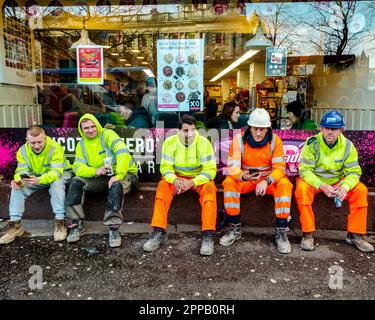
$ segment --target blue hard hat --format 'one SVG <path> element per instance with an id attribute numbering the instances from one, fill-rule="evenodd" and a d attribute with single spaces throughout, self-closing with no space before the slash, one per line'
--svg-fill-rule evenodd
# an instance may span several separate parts
<path id="1" fill-rule="evenodd" d="M 333 110 L 326 112 L 322 117 L 320 123 L 321 128 L 322 127 L 329 128 L 342 128 L 346 125 L 345 124 L 344 118 L 340 112 L 335 110 Z"/>

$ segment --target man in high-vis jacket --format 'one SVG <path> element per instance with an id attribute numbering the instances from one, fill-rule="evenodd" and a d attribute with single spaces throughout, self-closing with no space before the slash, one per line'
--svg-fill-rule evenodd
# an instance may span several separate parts
<path id="1" fill-rule="evenodd" d="M 374 252 L 374 247 L 365 240 L 368 201 L 367 200 L 368 191 L 366 186 L 359 181 L 362 171 L 358 161 L 358 156 L 357 151 L 353 143 L 342 134 L 345 124 L 343 116 L 337 111 L 333 110 L 325 113 L 322 117 L 320 122 L 321 132 L 314 136 L 308 138 L 301 152 L 299 171 L 300 178 L 297 182 L 295 194 L 300 214 L 300 220 L 303 233 L 301 244 L 302 250 L 314 250 L 314 244 L 315 218 L 312 208 L 315 194 L 322 192 L 328 197 L 340 202 L 346 199 L 349 203 L 350 213 L 347 219 L 347 232 L 346 242 L 355 246 L 360 250 L 366 252 Z"/>
<path id="2" fill-rule="evenodd" d="M 113 130 L 107 129 L 103 129 L 98 120 L 92 114 L 85 114 L 80 119 L 78 125 L 78 131 L 82 138 L 76 148 L 75 159 L 73 165 L 73 169 L 76 176 L 72 180 L 69 187 L 67 195 L 67 216 L 70 220 L 69 228 L 68 242 L 77 242 L 85 231 L 83 221 L 85 217 L 83 206 L 86 191 L 97 192 L 107 191 L 107 204 L 103 223 L 109 227 L 109 243 L 110 247 L 117 247 L 121 246 L 121 236 L 118 230 L 123 221 L 122 208 L 123 210 L 124 195 L 130 191 L 132 184 L 137 184 L 138 180 L 137 174 L 138 170 L 136 164 L 133 160 L 127 147 L 124 142 Z M 104 163 L 105 158 L 110 161 L 109 165 Z"/>
<path id="3" fill-rule="evenodd" d="M 13 180 L 11 183 L 11 195 L 9 207 L 9 212 L 10 218 L 7 232 L 0 239 L 0 244 L 6 244 L 15 240 L 15 238 L 23 235 L 24 231 L 21 225 L 21 221 L 25 208 L 25 200 L 36 191 L 43 189 L 48 188 L 51 196 L 51 204 L 55 218 L 54 240 L 59 241 L 66 240 L 67 232 L 65 225 L 65 193 L 66 185 L 72 177 L 70 166 L 65 157 L 63 147 L 46 135 L 44 130 L 37 126 L 32 126 L 27 131 L 26 138 L 26 142 L 17 152 L 17 166 Z"/>
<path id="4" fill-rule="evenodd" d="M 156 250 L 167 238 L 166 232 L 169 209 L 174 196 L 185 192 L 191 189 L 195 190 L 200 196 L 200 203 L 202 207 L 201 217 L 202 223 L 202 242 L 200 250 L 200 255 L 212 255 L 214 251 L 214 243 L 213 236 L 216 229 L 216 223 L 217 207 L 216 194 L 217 190 L 213 180 L 217 173 L 216 161 L 213 149 L 209 140 L 199 134 L 196 130 L 196 123 L 194 118 L 190 115 L 183 115 L 178 123 L 179 132 L 165 140 L 162 149 L 162 154 L 160 168 L 162 179 L 159 183 L 157 188 L 151 225 L 154 229 L 151 238 L 144 244 L 143 249 L 148 252 Z"/>
<path id="5" fill-rule="evenodd" d="M 275 238 L 278 252 L 286 254 L 291 252 L 291 247 L 287 237 L 288 225 L 290 218 L 290 211 L 292 191 L 293 186 L 286 176 L 286 165 L 284 159 L 283 145 L 281 140 L 276 134 L 272 133 L 269 113 L 265 109 L 257 108 L 249 115 L 248 126 L 243 133 L 235 136 L 229 150 L 228 165 L 228 175 L 223 182 L 224 196 L 224 206 L 229 219 L 229 230 L 220 240 L 220 244 L 224 246 L 230 246 L 237 240 L 241 238 L 240 195 L 255 190 L 256 196 L 263 196 L 267 194 L 273 195 L 275 200 L 276 231 Z"/>

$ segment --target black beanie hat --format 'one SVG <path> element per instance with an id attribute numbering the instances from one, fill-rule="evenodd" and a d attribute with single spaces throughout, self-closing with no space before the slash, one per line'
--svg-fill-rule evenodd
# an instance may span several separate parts
<path id="1" fill-rule="evenodd" d="M 305 109 L 303 104 L 299 101 L 293 101 L 286 106 L 287 112 L 292 112 L 296 117 L 301 118 L 302 113 L 303 112 L 301 111 Z"/>

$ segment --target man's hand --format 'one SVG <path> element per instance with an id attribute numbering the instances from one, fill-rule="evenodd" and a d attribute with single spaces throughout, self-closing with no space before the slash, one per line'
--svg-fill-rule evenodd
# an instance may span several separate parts
<path id="1" fill-rule="evenodd" d="M 97 176 L 106 175 L 107 173 L 107 171 L 104 166 L 103 167 L 97 168 L 95 172 L 96 177 Z"/>
<path id="2" fill-rule="evenodd" d="M 252 174 L 250 174 L 247 170 L 245 174 L 243 174 L 242 179 L 245 181 L 255 181 L 260 179 L 261 178 L 261 174 L 260 172 L 256 172 Z"/>
<path id="3" fill-rule="evenodd" d="M 194 187 L 194 183 L 193 180 L 188 180 L 183 179 L 183 192 L 184 192 Z"/>
<path id="4" fill-rule="evenodd" d="M 263 180 L 257 184 L 255 189 L 255 193 L 257 197 L 259 195 L 264 196 L 266 194 L 266 190 L 268 186 L 268 183 L 264 180 Z"/>
<path id="5" fill-rule="evenodd" d="M 11 181 L 11 188 L 16 190 L 20 190 L 23 186 L 23 184 L 21 180 L 15 181 L 13 181 L 15 180 Z"/>
<path id="6" fill-rule="evenodd" d="M 29 178 L 25 178 L 21 180 L 26 184 L 26 186 L 30 187 L 34 185 L 39 184 L 39 178 L 37 177 L 33 176 Z"/>
<path id="7" fill-rule="evenodd" d="M 183 181 L 182 179 L 178 178 L 174 181 L 173 185 L 174 183 L 175 190 L 175 194 L 180 194 L 184 186 Z"/>
<path id="8" fill-rule="evenodd" d="M 341 202 L 346 198 L 347 192 L 341 185 L 335 188 L 336 190 L 335 194 L 336 194 Z"/>
<path id="9" fill-rule="evenodd" d="M 117 181 L 119 181 L 119 180 L 116 176 L 112 176 L 108 183 L 108 187 L 111 188 L 112 184 Z"/>
<path id="10" fill-rule="evenodd" d="M 326 196 L 331 198 L 336 196 L 336 192 L 334 188 L 330 185 L 326 184 L 322 184 L 320 187 L 320 189 Z"/>

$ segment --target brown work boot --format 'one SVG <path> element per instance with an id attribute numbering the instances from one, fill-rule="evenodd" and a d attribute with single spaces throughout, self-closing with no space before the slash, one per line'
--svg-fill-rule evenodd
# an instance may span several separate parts
<path id="1" fill-rule="evenodd" d="M 345 240 L 348 244 L 355 245 L 360 251 L 365 252 L 374 252 L 374 246 L 365 240 L 365 236 L 360 234 L 352 233 L 348 232 Z"/>
<path id="2" fill-rule="evenodd" d="M 23 235 L 24 231 L 24 230 L 21 225 L 21 221 L 20 220 L 18 221 L 9 221 L 8 224 L 8 229 L 4 235 L 0 238 L 0 244 L 6 244 L 10 243 L 14 241 L 16 237 L 19 237 Z"/>
<path id="3" fill-rule="evenodd" d="M 303 233 L 303 235 L 300 246 L 303 250 L 310 251 L 314 250 L 314 233 L 312 232 L 305 232 L 307 233 Z"/>
<path id="4" fill-rule="evenodd" d="M 64 219 L 56 219 L 55 221 L 54 240 L 55 241 L 57 242 L 65 240 L 67 236 L 67 228 L 66 228 Z"/>

